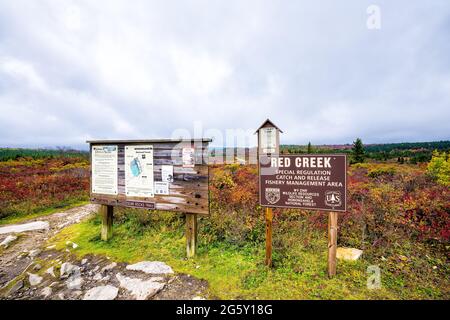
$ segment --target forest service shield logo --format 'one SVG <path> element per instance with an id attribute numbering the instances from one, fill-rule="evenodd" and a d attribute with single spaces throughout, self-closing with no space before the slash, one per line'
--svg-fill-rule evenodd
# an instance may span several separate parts
<path id="1" fill-rule="evenodd" d="M 325 194 L 326 200 L 325 198 L 325 203 L 327 206 L 334 207 L 338 207 L 342 205 L 341 193 L 338 191 L 327 191 Z"/>
<path id="2" fill-rule="evenodd" d="M 265 197 L 268 202 L 268 203 L 273 204 L 277 203 L 280 199 L 280 189 L 278 188 L 266 188 L 265 191 Z"/>

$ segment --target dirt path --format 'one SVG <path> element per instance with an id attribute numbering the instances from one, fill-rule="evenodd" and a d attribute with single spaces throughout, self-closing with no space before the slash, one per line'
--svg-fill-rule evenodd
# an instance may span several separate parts
<path id="1" fill-rule="evenodd" d="M 0 299 L 151 299 L 203 299 L 208 296 L 207 291 L 207 283 L 187 275 L 175 274 L 171 268 L 162 262 L 148 261 L 132 265 L 114 262 L 107 257 L 91 255 L 80 261 L 68 250 L 64 251 L 58 251 L 50 247 L 44 247 L 47 240 L 68 226 L 79 222 L 96 213 L 98 206 L 90 204 L 40 218 L 33 219 L 17 225 L 0 226 L 0 243 L 5 243 L 0 248 Z"/>

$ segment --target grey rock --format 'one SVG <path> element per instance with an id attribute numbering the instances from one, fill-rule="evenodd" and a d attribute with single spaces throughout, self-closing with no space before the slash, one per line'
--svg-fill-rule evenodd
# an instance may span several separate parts
<path id="1" fill-rule="evenodd" d="M 28 273 L 29 277 L 29 282 L 31 286 L 35 286 L 41 283 L 43 279 L 43 278 L 38 275 L 30 273 Z"/>
<path id="2" fill-rule="evenodd" d="M 62 278 L 70 276 L 73 273 L 80 270 L 80 268 L 79 267 L 68 262 L 66 262 L 62 264 L 60 270 L 60 277 Z"/>
<path id="3" fill-rule="evenodd" d="M 70 278 L 66 281 L 66 285 L 68 289 L 73 290 L 77 290 L 81 289 L 81 286 L 83 282 L 83 280 L 80 273 L 77 272 L 75 273 L 69 277 Z"/>
<path id="4" fill-rule="evenodd" d="M 95 287 L 87 291 L 83 298 L 83 300 L 113 300 L 117 297 L 118 293 L 118 288 L 115 287 L 110 285 L 105 285 L 107 286 L 101 286 Z"/>
<path id="5" fill-rule="evenodd" d="M 156 261 L 143 261 L 132 265 L 128 265 L 126 268 L 127 270 L 140 271 L 144 272 L 148 274 L 170 274 L 174 273 L 171 267 L 166 264 L 162 262 Z"/>
<path id="6" fill-rule="evenodd" d="M 80 267 L 72 264 L 68 262 L 66 262 L 61 265 L 60 274 L 60 278 L 63 279 L 68 277 L 70 278 L 66 281 L 66 285 L 68 289 L 73 290 L 80 289 L 83 282 L 81 275 Z"/>
<path id="7" fill-rule="evenodd" d="M 19 233 L 27 231 L 40 230 L 49 229 L 49 223 L 45 221 L 34 221 L 36 222 L 32 222 L 24 224 L 11 225 L 3 227 L 0 227 L 0 234 L 13 233 Z"/>
<path id="8" fill-rule="evenodd" d="M 54 266 L 51 267 L 46 270 L 46 274 L 50 274 L 52 276 L 56 278 L 56 276 L 54 272 Z"/>
<path id="9" fill-rule="evenodd" d="M 51 297 L 52 292 L 52 288 L 50 287 L 46 287 L 41 291 L 40 295 L 45 299 L 49 297 L 50 295 Z"/>
<path id="10" fill-rule="evenodd" d="M 88 261 L 88 259 L 84 259 L 81 261 L 81 265 L 85 265 Z"/>
<path id="11" fill-rule="evenodd" d="M 37 263 L 39 264 L 36 264 L 33 268 L 33 270 L 37 271 L 41 269 L 42 268 L 41 264 Z"/>
<path id="12" fill-rule="evenodd" d="M 4 246 L 2 247 L 7 248 L 10 244 L 11 243 L 16 240 L 18 239 L 18 237 L 14 235 L 8 235 L 0 244 L 0 246 Z"/>
<path id="13" fill-rule="evenodd" d="M 336 253 L 336 258 L 341 260 L 354 261 L 358 260 L 361 256 L 363 253 L 363 251 L 358 249 L 352 248 L 348 248 L 338 247 Z"/>
<path id="14" fill-rule="evenodd" d="M 138 300 L 145 300 L 152 297 L 157 293 L 164 288 L 165 284 L 156 281 L 162 281 L 162 278 L 151 278 L 147 280 L 143 280 L 136 278 L 130 278 L 122 275 L 119 273 L 115 276 L 119 282 L 121 287 L 127 290 Z"/>

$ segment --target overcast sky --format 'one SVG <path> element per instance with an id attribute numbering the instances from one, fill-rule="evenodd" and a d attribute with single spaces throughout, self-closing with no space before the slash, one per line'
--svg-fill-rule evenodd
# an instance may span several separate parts
<path id="1" fill-rule="evenodd" d="M 450 1 L 372 1 L 358 0 L 336 1 L 233 1 L 227 0 L 179 1 L 60 1 L 0 0 L 0 146 L 82 146 L 87 138 L 155 138 L 172 137 L 176 129 L 194 130 L 194 122 L 206 129 L 255 129 L 268 117 L 283 130 L 282 143 L 315 144 L 350 143 L 358 136 L 366 143 L 440 140 L 450 138 Z M 369 29 L 367 8 L 374 3 L 381 11 L 380 29 Z"/>

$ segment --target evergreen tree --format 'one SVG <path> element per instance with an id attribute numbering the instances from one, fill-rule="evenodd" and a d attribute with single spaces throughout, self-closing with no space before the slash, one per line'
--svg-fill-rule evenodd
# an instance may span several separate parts
<path id="1" fill-rule="evenodd" d="M 364 147 L 361 139 L 357 137 L 356 141 L 354 141 L 352 149 L 353 163 L 360 163 L 364 162 L 365 154 Z"/>
<path id="2" fill-rule="evenodd" d="M 309 142 L 307 148 L 307 153 L 309 154 L 313 153 L 313 151 L 312 147 L 311 142 Z"/>

